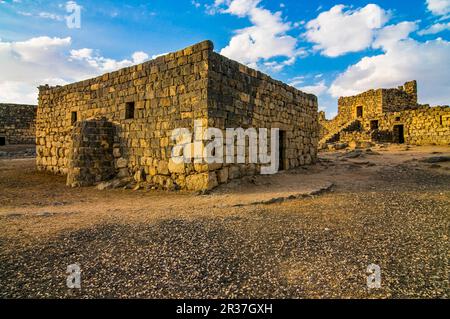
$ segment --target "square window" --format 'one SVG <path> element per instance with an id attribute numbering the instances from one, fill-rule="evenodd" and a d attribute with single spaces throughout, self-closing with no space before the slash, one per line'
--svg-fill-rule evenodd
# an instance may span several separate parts
<path id="1" fill-rule="evenodd" d="M 398 122 L 402 119 L 400 117 L 396 117 L 395 121 L 396 120 Z"/>
<path id="2" fill-rule="evenodd" d="M 378 130 L 379 126 L 379 121 L 377 120 L 373 120 L 370 122 L 370 126 L 371 130 Z"/>
<path id="3" fill-rule="evenodd" d="M 134 119 L 135 117 L 135 102 L 127 102 L 126 105 L 125 115 L 125 119 Z"/>

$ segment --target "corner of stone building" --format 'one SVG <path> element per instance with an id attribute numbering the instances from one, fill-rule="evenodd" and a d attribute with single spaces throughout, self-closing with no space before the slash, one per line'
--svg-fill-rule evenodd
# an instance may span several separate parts
<path id="1" fill-rule="evenodd" d="M 406 82 L 403 87 L 404 92 L 413 97 L 414 100 L 417 105 L 418 99 L 418 88 L 417 81 L 415 80 L 407 82 Z"/>

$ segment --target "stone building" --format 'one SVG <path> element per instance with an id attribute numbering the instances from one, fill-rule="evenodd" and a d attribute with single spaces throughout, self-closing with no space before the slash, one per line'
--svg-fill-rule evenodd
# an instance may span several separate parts
<path id="1" fill-rule="evenodd" d="M 37 106 L 33 105 L 5 104 L 0 104 L 0 146 L 12 144 L 35 144 L 35 130 L 36 112 Z"/>
<path id="2" fill-rule="evenodd" d="M 37 118 L 37 166 L 38 170 L 67 175 L 67 183 L 71 186 L 87 186 L 115 177 L 133 176 L 137 182 L 145 182 L 168 189 L 206 190 L 234 179 L 259 173 L 259 164 L 218 164 L 194 163 L 176 164 L 171 159 L 171 151 L 175 144 L 171 138 L 172 130 L 182 128 L 194 129 L 194 121 L 200 120 L 204 127 L 225 128 L 280 128 L 280 158 L 282 170 L 312 163 L 316 160 L 318 137 L 317 100 L 316 96 L 304 93 L 257 71 L 215 53 L 211 41 L 205 41 L 182 50 L 162 56 L 150 61 L 77 83 L 56 87 L 40 86 L 39 103 Z"/>
<path id="3" fill-rule="evenodd" d="M 338 114 L 333 120 L 326 120 L 324 112 L 319 113 L 320 148 L 330 143 L 340 142 L 344 143 L 373 142 L 381 142 L 404 143 L 416 145 L 450 145 L 450 106 L 440 106 L 432 107 L 418 104 L 417 81 L 411 81 L 397 88 L 370 90 L 355 96 L 338 98 Z"/>

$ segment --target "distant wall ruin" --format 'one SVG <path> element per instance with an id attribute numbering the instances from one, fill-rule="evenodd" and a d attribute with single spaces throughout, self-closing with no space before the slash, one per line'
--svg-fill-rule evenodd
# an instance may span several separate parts
<path id="1" fill-rule="evenodd" d="M 338 116 L 331 120 L 326 120 L 324 112 L 319 116 L 320 146 L 323 147 L 328 143 L 339 141 L 344 143 L 374 141 L 400 143 L 406 143 L 418 145 L 450 145 L 450 127 L 449 123 L 450 113 L 450 108 L 447 106 L 431 107 L 417 103 L 417 81 L 411 81 L 397 88 L 372 90 L 353 96 L 339 98 Z"/>
<path id="2" fill-rule="evenodd" d="M 35 144 L 35 128 L 36 112 L 37 106 L 33 105 L 9 104 L 0 104 L 0 145 L 19 144 Z"/>

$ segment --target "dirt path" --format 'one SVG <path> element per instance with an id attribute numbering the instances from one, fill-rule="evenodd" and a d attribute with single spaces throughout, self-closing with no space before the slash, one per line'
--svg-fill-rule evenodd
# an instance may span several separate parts
<path id="1" fill-rule="evenodd" d="M 0 159 L 0 297 L 148 297 L 161 298 L 184 297 L 286 297 L 291 298 L 314 297 L 448 297 L 448 231 L 450 192 L 450 162 L 426 163 L 422 159 L 439 156 L 450 156 L 450 147 L 417 147 L 393 146 L 386 149 L 375 149 L 371 151 L 323 153 L 317 165 L 282 173 L 277 176 L 248 178 L 219 188 L 207 195 L 153 191 L 110 190 L 100 191 L 93 188 L 73 189 L 65 187 L 64 178 L 35 172 L 33 159 Z M 83 278 L 81 291 L 70 291 L 65 287 L 66 267 L 75 263 L 81 264 Z M 367 290 L 365 268 L 372 263 L 380 265 L 383 272 L 383 284 L 380 290 Z"/>

